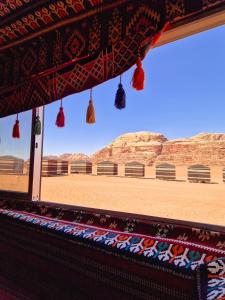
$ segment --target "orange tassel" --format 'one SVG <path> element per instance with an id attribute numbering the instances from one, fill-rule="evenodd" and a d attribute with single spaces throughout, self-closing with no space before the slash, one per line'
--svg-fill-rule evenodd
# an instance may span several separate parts
<path id="1" fill-rule="evenodd" d="M 137 67 L 134 72 L 134 74 L 132 80 L 132 87 L 137 90 L 139 91 L 144 89 L 144 85 L 145 75 L 144 71 L 142 67 L 142 62 L 140 57 L 138 57 L 136 65 L 137 65 Z"/>
<path id="2" fill-rule="evenodd" d="M 12 137 L 14 138 L 18 138 L 19 140 L 20 136 L 20 132 L 19 123 L 18 116 L 17 114 L 17 118 L 15 123 L 13 127 Z"/>
<path id="3" fill-rule="evenodd" d="M 65 125 L 65 117 L 63 108 L 62 104 L 62 100 L 61 99 L 61 104 L 60 109 L 57 116 L 56 122 L 56 126 L 60 128 L 63 128 Z"/>
<path id="4" fill-rule="evenodd" d="M 87 110 L 86 119 L 86 123 L 89 124 L 94 124 L 96 122 L 95 117 L 95 111 L 92 98 L 92 90 L 91 88 L 90 96 L 89 105 Z"/>

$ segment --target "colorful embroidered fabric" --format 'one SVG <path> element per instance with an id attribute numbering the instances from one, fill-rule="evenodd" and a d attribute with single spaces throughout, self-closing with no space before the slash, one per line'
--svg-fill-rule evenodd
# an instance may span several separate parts
<path id="1" fill-rule="evenodd" d="M 165 0 L 161 1 L 137 0 L 48 0 L 44 1 L 30 0 L 9 0 L 0 2 L 0 117 L 17 113 L 55 101 L 65 96 L 85 90 L 117 76 L 123 73 L 135 63 L 139 54 L 144 57 L 150 47 L 155 35 L 161 30 L 167 21 L 171 22 L 225 3 L 225 0 L 197 0 L 193 1 L 179 0 Z"/>
<path id="2" fill-rule="evenodd" d="M 0 209 L 0 214 L 31 224 L 40 226 L 47 229 L 56 231 L 65 234 L 74 238 L 78 238 L 90 242 L 94 243 L 102 248 L 109 248 L 126 255 L 134 255 L 134 256 L 145 260 L 151 264 L 159 266 L 179 272 L 183 272 L 190 275 L 199 266 L 213 260 L 218 257 L 225 257 L 225 251 L 188 242 L 178 241 L 171 239 L 148 236 L 138 234 L 124 233 L 106 229 L 102 229 L 88 225 L 83 225 L 73 222 L 68 222 L 39 216 L 25 212 L 21 212 L 9 210 Z"/>
<path id="3" fill-rule="evenodd" d="M 200 296 L 202 300 L 216 300 L 214 299 L 220 300 L 224 300 L 225 298 L 225 258 L 221 258 L 216 260 L 211 261 L 205 265 L 200 266 L 199 271 L 199 276 Z"/>
<path id="4" fill-rule="evenodd" d="M 87 210 L 79 210 L 75 208 L 62 209 L 56 205 L 52 206 L 45 204 L 41 204 L 33 202 L 13 201 L 0 200 L 0 208 L 31 212 L 37 215 L 49 217 L 59 220 L 74 222 L 81 224 L 89 225 L 106 229 L 127 233 L 134 233 L 153 236 L 156 237 L 167 238 L 195 243 L 201 245 L 208 246 L 220 250 L 225 250 L 225 232 L 208 230 L 195 227 L 182 225 L 174 223 L 157 222 L 149 218 L 144 220 L 144 219 L 121 217 L 109 214 L 104 214 L 96 212 L 90 212 Z"/>

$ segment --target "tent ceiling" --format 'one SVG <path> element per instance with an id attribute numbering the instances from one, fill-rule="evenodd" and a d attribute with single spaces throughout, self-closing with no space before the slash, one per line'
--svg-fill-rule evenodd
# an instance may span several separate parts
<path id="1" fill-rule="evenodd" d="M 142 0 L 43 0 L 0 0 L 0 117 L 24 111 L 36 107 L 50 103 L 65 96 L 85 90 L 117 76 L 131 67 L 136 61 L 139 52 L 143 58 L 151 45 L 153 38 L 162 28 L 166 21 L 173 22 L 194 14 L 198 14 L 220 5 L 225 4 L 225 0 Z"/>

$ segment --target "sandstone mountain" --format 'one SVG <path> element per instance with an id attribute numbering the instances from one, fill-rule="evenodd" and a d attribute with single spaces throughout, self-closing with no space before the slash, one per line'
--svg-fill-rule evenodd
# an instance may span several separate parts
<path id="1" fill-rule="evenodd" d="M 109 145 L 104 148 L 91 156 L 93 163 L 97 163 L 104 160 L 106 161 L 110 161 L 121 164 L 128 162 L 137 161 L 143 163 L 147 165 L 152 165 L 156 159 L 160 154 L 162 150 L 163 145 L 167 140 L 163 135 L 158 133 L 144 132 L 139 132 L 135 133 L 128 133 L 120 136 L 116 139 Z"/>
<path id="2" fill-rule="evenodd" d="M 225 165 L 225 134 L 216 134 L 202 133 L 189 138 L 183 139 L 179 139 L 168 141 L 164 143 L 161 154 L 156 159 L 155 163 L 165 163 L 163 162 L 172 163 L 178 165 L 203 164 L 212 166 L 215 165 Z"/>
<path id="3" fill-rule="evenodd" d="M 178 139 L 174 140 L 168 140 L 166 137 L 159 133 L 145 132 L 138 132 L 134 133 L 127 133 L 116 138 L 113 142 L 89 157 L 86 155 L 81 153 L 69 154 L 63 154 L 57 158 L 70 161 L 77 160 L 90 160 L 95 164 L 104 161 L 111 161 L 115 163 L 122 164 L 129 162 L 136 161 L 149 166 L 162 163 L 169 163 L 177 165 L 188 166 L 191 164 L 203 164 L 212 166 L 217 165 L 225 165 L 225 134 L 215 133 L 202 133 L 189 138 Z"/>

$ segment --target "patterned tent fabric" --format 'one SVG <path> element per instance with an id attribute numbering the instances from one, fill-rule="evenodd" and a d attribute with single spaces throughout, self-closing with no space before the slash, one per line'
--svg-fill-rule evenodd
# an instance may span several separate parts
<path id="1" fill-rule="evenodd" d="M 207 9 L 225 2 L 224 0 L 198 0 L 194 1 L 180 0 L 164 0 L 160 1 L 150 0 L 60 0 L 5 0 L 0 2 L 0 117 L 28 110 L 35 107 L 50 103 L 68 95 L 86 90 L 121 74 L 131 67 L 136 61 L 139 53 L 143 58 L 148 50 L 155 35 L 162 29 L 164 24 L 168 21 L 172 22 L 178 18 L 183 18 L 189 15 Z"/>

